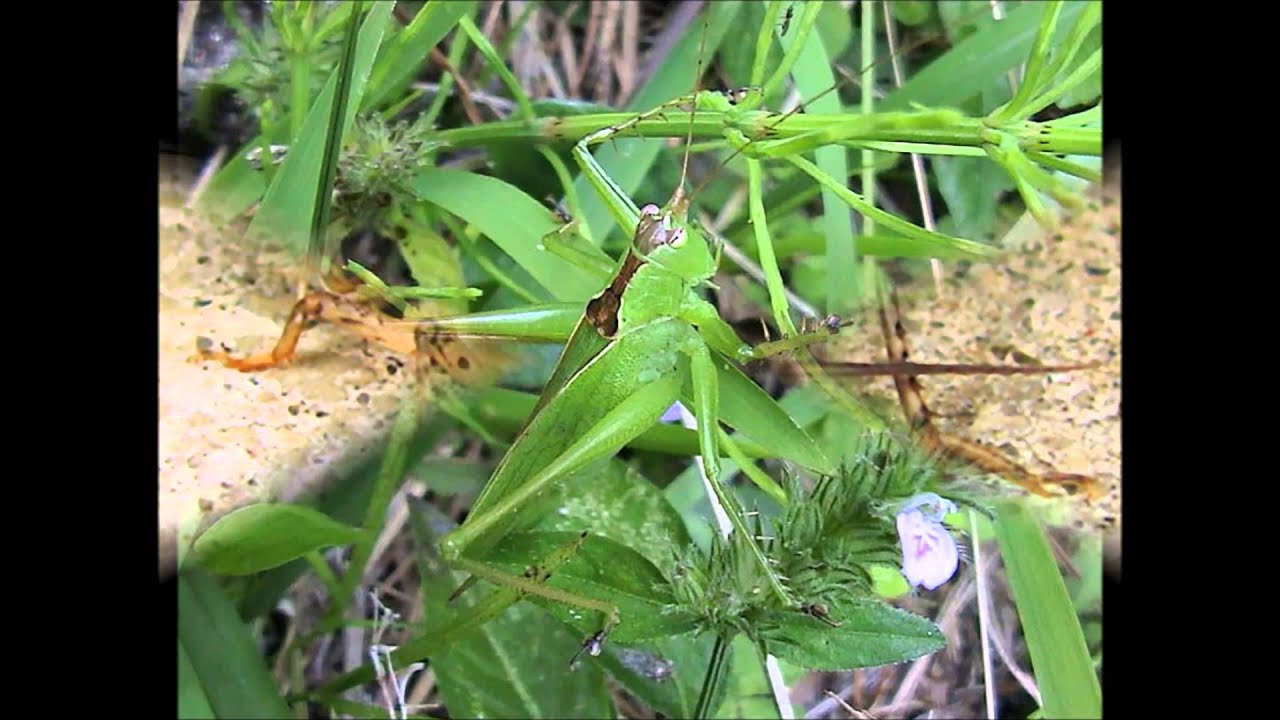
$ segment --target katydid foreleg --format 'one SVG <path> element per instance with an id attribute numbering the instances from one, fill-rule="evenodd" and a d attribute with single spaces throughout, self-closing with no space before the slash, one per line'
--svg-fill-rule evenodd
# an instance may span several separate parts
<path id="1" fill-rule="evenodd" d="M 719 481 L 719 442 L 724 435 L 719 426 L 718 399 L 719 395 L 718 378 L 710 347 L 699 336 L 685 348 L 691 357 L 690 369 L 694 393 L 694 405 L 699 437 L 703 473 L 719 504 L 723 508 L 735 531 L 746 537 L 753 537 L 736 505 L 732 502 Z M 767 559 L 755 541 L 747 544 L 762 569 L 771 589 L 783 604 L 789 606 L 794 604 L 784 584 L 771 569 Z"/>

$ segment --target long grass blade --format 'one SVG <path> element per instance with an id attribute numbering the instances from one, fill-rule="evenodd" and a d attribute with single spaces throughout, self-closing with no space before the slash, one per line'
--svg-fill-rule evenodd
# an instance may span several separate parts
<path id="1" fill-rule="evenodd" d="M 1101 718 L 1101 690 L 1077 615 L 1042 528 L 1026 510 L 1016 505 L 1006 505 L 999 508 L 995 526 L 997 538 L 1026 638 L 1032 664 L 1042 697 L 1044 717 Z"/>
<path id="2" fill-rule="evenodd" d="M 325 242 L 332 202 L 332 190 L 336 176 L 344 129 L 343 121 L 348 106 L 358 27 L 362 6 L 361 0 L 356 0 L 352 9 L 344 44 L 343 55 L 338 68 L 338 81 L 333 109 L 331 113 L 326 134 L 323 159 L 315 190 L 315 205 L 312 217 L 305 271 L 301 280 L 303 291 L 307 282 L 316 277 L 320 261 L 326 251 Z"/>
<path id="3" fill-rule="evenodd" d="M 336 98 L 339 72 L 335 72 L 312 105 L 301 133 L 292 143 L 284 161 L 262 200 L 262 204 L 249 228 L 249 237 L 266 238 L 285 247 L 300 251 L 306 245 L 307 227 L 315 212 L 316 196 L 315 191 L 320 175 L 331 112 Z M 379 1 L 368 12 L 360 28 L 354 57 L 345 113 L 342 120 L 342 136 L 351 126 L 362 97 L 370 69 L 382 40 L 394 3 Z"/>

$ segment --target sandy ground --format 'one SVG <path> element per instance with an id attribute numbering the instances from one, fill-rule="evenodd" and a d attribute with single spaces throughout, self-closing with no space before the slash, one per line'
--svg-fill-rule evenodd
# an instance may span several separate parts
<path id="1" fill-rule="evenodd" d="M 159 569 L 162 577 L 174 571 L 179 527 L 186 537 L 236 507 L 267 500 L 287 500 L 326 487 L 383 446 L 398 399 L 406 392 L 410 375 L 400 358 L 330 327 L 320 326 L 304 334 L 300 347 L 304 361 L 292 367 L 245 374 L 211 362 L 189 362 L 201 336 L 242 353 L 270 350 L 279 336 L 293 302 L 295 279 L 277 269 L 266 256 L 248 251 L 239 236 L 243 228 L 218 228 L 182 206 L 192 175 L 191 168 L 172 158 L 161 158 L 159 317 Z"/>

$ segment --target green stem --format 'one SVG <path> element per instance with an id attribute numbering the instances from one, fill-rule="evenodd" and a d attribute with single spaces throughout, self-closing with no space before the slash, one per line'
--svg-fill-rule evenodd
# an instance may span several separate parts
<path id="1" fill-rule="evenodd" d="M 875 61 L 875 21 L 876 15 L 874 3 L 864 2 L 861 6 L 861 36 L 862 68 L 873 68 Z M 876 201 L 876 181 L 877 171 L 874 161 L 874 151 L 864 147 L 861 151 L 861 188 L 866 201 L 873 206 Z M 875 92 L 874 71 L 870 71 L 870 77 L 863 76 L 861 84 L 861 107 L 863 115 L 873 115 L 875 108 Z M 850 269 L 849 277 L 858 278 L 858 235 L 870 236 L 875 234 L 876 226 L 874 219 L 866 216 L 859 232 L 853 235 L 852 260 L 854 264 Z M 830 273 L 829 282 L 834 284 L 842 274 L 838 273 Z M 855 292 L 850 299 L 854 302 L 859 301 L 859 295 Z M 831 290 L 828 295 L 834 299 L 836 290 Z M 890 18 L 886 17 L 886 23 L 891 22 Z"/>
<path id="2" fill-rule="evenodd" d="M 693 717 L 698 720 L 708 717 L 712 709 L 712 705 L 718 694 L 719 688 L 723 680 L 727 665 L 728 651 L 731 646 L 731 640 L 718 634 L 715 641 Z"/>
<path id="3" fill-rule="evenodd" d="M 784 285 L 767 225 L 763 202 L 762 169 L 758 160 L 748 158 L 747 162 L 749 187 L 749 213 L 760 263 L 769 293 L 771 305 L 775 320 L 784 335 L 794 335 L 796 330 L 791 318 Z"/>
<path id="4" fill-rule="evenodd" d="M 520 83 L 511 72 L 503 60 L 470 18 L 464 15 L 459 19 L 459 25 L 497 73 L 515 100 L 519 109 L 519 114 L 522 118 L 531 119 L 535 117 L 535 112 Z"/>
<path id="5" fill-rule="evenodd" d="M 802 153 L 835 143 L 852 146 L 859 142 L 901 142 L 978 147 L 984 143 L 982 132 L 986 125 L 982 119 L 959 117 L 945 124 L 919 125 L 923 114 L 903 113 L 882 113 L 867 119 L 861 116 L 811 113 L 792 115 L 782 122 L 783 114 L 754 112 L 733 116 L 704 110 L 696 113 L 692 125 L 695 140 L 723 140 L 725 128 L 735 128 L 751 139 L 769 133 L 770 140 L 755 142 L 746 152 L 751 155 L 771 157 Z M 617 126 L 635 118 L 634 113 L 594 113 L 589 115 L 538 118 L 533 120 L 508 120 L 440 131 L 434 138 L 442 145 L 460 148 L 496 143 L 577 142 L 604 127 Z M 690 128 L 690 112 L 674 110 L 633 123 L 617 137 L 683 138 Z M 1100 129 L 1087 129 L 1095 136 L 1100 137 Z"/>
<path id="6" fill-rule="evenodd" d="M 333 597 L 333 603 L 321 626 L 328 629 L 336 628 L 356 588 L 362 581 L 365 569 L 385 520 L 387 508 L 407 469 L 408 451 L 417 428 L 416 403 L 411 400 L 403 401 L 393 424 L 388 444 L 376 482 L 368 503 L 362 527 L 366 530 L 365 538 L 354 544 L 349 562 L 340 584 L 340 592 Z"/>

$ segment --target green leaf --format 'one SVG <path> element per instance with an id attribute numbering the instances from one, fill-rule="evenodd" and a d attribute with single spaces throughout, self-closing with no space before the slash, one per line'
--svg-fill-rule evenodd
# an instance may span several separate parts
<path id="1" fill-rule="evenodd" d="M 398 237 L 397 242 L 401 253 L 415 282 L 422 287 L 460 287 L 466 284 L 456 250 L 428 224 L 408 220 L 404 225 L 405 232 L 403 237 Z M 460 313 L 466 310 L 465 303 L 459 303 L 456 309 Z"/>
<path id="2" fill-rule="evenodd" d="M 325 547 L 347 545 L 363 538 L 363 530 L 344 525 L 313 509 L 296 505 L 263 503 L 240 508 L 221 518 L 195 541 L 189 560 L 214 573 L 225 575 L 245 575 L 280 566 L 311 551 Z"/>
<path id="3" fill-rule="evenodd" d="M 516 603 L 498 617 L 444 647 L 432 649 L 431 664 L 451 717 L 564 717 L 614 717 L 614 713 L 602 673 L 595 663 L 583 663 L 576 672 L 569 672 L 568 663 L 581 646 L 581 637 L 543 610 L 527 603 Z M 427 635 L 442 636 L 461 614 L 480 603 L 487 593 L 475 587 L 450 604 L 447 597 L 464 576 L 452 572 L 436 561 L 425 562 L 423 589 Z M 425 519 L 422 505 L 415 503 L 409 506 L 415 517 L 415 533 Z"/>
<path id="4" fill-rule="evenodd" d="M 615 642 L 624 643 L 681 634 L 694 630 L 694 616 L 683 612 L 673 612 L 675 600 L 666 579 L 654 564 L 630 547 L 601 536 L 589 535 L 576 553 L 561 566 L 547 582 L 549 586 L 584 597 L 611 603 L 618 607 L 620 622 L 608 636 Z M 510 534 L 497 543 L 484 561 L 513 575 L 521 575 L 529 567 L 537 564 L 575 537 L 574 532 L 525 532 Z M 576 628 L 584 638 L 600 629 L 602 618 L 596 613 L 535 596 L 528 596 L 529 600 L 542 606 L 564 622 Z"/>
<path id="5" fill-rule="evenodd" d="M 471 494 L 477 492 L 487 480 L 493 469 L 492 464 L 486 464 L 455 458 L 445 458 L 437 456 L 430 456 L 423 459 L 411 473 L 418 477 L 429 478 L 429 490 L 438 495 L 448 495 Z"/>
<path id="6" fill-rule="evenodd" d="M 1077 615 L 1042 528 L 1026 510 L 1016 505 L 1006 504 L 997 508 L 996 534 L 1023 629 L 1041 697 L 1045 717 L 1101 718 L 1101 690 Z"/>
<path id="7" fill-rule="evenodd" d="M 989 80 L 1026 61 L 1048 3 L 1032 2 L 1012 10 L 1001 22 L 987 24 L 977 32 L 954 45 L 947 53 L 916 73 L 899 88 L 886 96 L 877 109 L 884 111 L 911 109 L 912 102 L 931 107 L 956 105 L 984 90 Z M 1067 3 L 1058 22 L 1063 26 L 1069 25 L 1084 8 L 1084 3 Z"/>
<path id="8" fill-rule="evenodd" d="M 832 408 L 829 398 L 822 389 L 811 383 L 791 388 L 778 402 L 789 415 L 802 427 L 808 427 L 825 418 Z"/>
<path id="9" fill-rule="evenodd" d="M 189 660 L 190 670 L 216 717 L 292 718 L 248 629 L 238 616 L 233 605 L 211 576 L 200 572 L 184 571 L 178 575 L 178 624 L 180 661 L 184 653 Z M 191 704 L 182 706 L 196 708 L 198 703 L 189 693 L 183 693 Z M 183 683 L 189 689 L 192 684 L 189 676 Z"/>
<path id="10" fill-rule="evenodd" d="M 854 34 L 853 23 L 853 14 L 839 3 L 824 3 L 821 6 L 815 28 L 821 38 L 822 46 L 829 57 L 836 58 L 843 54 L 853 41 Z"/>
<path id="11" fill-rule="evenodd" d="M 945 647 L 945 638 L 935 624 L 924 618 L 876 601 L 861 601 L 830 608 L 830 619 L 842 623 L 840 627 L 832 627 L 812 617 L 795 611 L 775 613 L 762 635 L 770 652 L 778 657 L 812 670 L 837 671 L 909 661 Z"/>
<path id="12" fill-rule="evenodd" d="M 606 643 L 604 652 L 600 657 L 600 663 L 616 681 L 654 710 L 673 718 L 692 717 L 711 655 L 715 637 L 708 633 L 689 633 L 673 637 L 660 638 L 643 644 L 623 646 L 617 643 Z"/>
<path id="13" fill-rule="evenodd" d="M 657 567 L 666 569 L 672 560 L 671 547 L 686 547 L 691 541 L 684 521 L 663 492 L 636 470 L 619 460 L 612 460 L 587 483 L 571 483 L 575 490 L 570 497 L 563 498 L 561 509 L 548 515 L 538 526 L 538 530 L 570 530 L 588 527 L 592 533 L 632 547 Z M 613 634 L 599 660 L 615 679 L 651 707 L 670 717 L 689 717 L 694 710 L 714 641 L 710 635 L 687 634 L 654 639 L 638 646 L 623 646 Z"/>
<path id="14" fill-rule="evenodd" d="M 213 177 L 199 201 L 201 211 L 208 213 L 211 219 L 217 222 L 228 222 L 248 209 L 260 199 L 266 187 L 263 174 L 252 167 L 245 157 L 246 153 L 267 144 L 287 142 L 285 137 L 259 135 L 241 147 Z"/>
<path id="15" fill-rule="evenodd" d="M 381 454 L 374 454 L 342 475 L 329 492 L 321 494 L 315 501 L 316 508 L 329 517 L 351 525 L 361 522 L 366 513 L 381 466 Z M 294 583 L 310 566 L 305 561 L 297 560 L 249 578 L 238 604 L 239 614 L 246 619 L 262 617 L 271 610 Z M 445 435 L 456 427 L 456 423 L 446 415 L 436 414 L 423 426 L 407 456 L 422 457 L 441 442 Z"/>
<path id="16" fill-rule="evenodd" d="M 727 720 L 733 718 L 781 718 L 765 669 L 757 649 L 746 635 L 739 635 L 733 640 L 729 651 L 730 657 L 738 659 L 726 670 L 725 697 L 722 703 L 712 704 L 713 709 L 719 704 L 719 710 L 712 715 Z M 778 665 L 784 682 L 789 687 L 803 679 L 806 670 L 785 661 L 779 661 Z M 793 703 L 791 717 L 803 717 L 805 709 Z"/>
<path id="17" fill-rule="evenodd" d="M 666 569 L 672 562 L 671 548 L 686 546 L 691 541 L 682 519 L 661 491 L 636 470 L 620 460 L 612 459 L 599 471 L 593 473 L 589 482 L 569 482 L 564 485 L 573 488 L 573 492 L 565 494 L 557 511 L 550 514 L 539 523 L 536 530 L 550 532 L 580 530 L 585 526 L 594 534 L 607 538 L 637 551 L 657 567 Z"/>
<path id="18" fill-rule="evenodd" d="M 368 85 L 369 89 L 362 105 L 365 109 L 375 107 L 387 99 L 398 96 L 420 70 L 429 53 L 463 16 L 471 16 L 476 4 L 475 0 L 460 1 L 433 0 L 424 4 L 412 21 L 389 42 L 372 69 Z"/>
<path id="19" fill-rule="evenodd" d="M 1068 90 L 1056 103 L 1059 107 L 1070 107 L 1092 103 L 1100 98 L 1102 91 L 1102 72 L 1100 67 L 1077 85 Z M 1064 75 L 1073 71 L 1089 58 L 1092 54 L 1101 47 L 1101 25 L 1093 28 L 1085 39 L 1076 57 L 1068 67 L 1064 69 Z"/>
<path id="20" fill-rule="evenodd" d="M 956 235 L 984 242 L 994 241 L 997 208 L 996 198 L 999 192 L 1013 189 L 1013 184 L 1008 175 L 996 165 L 983 158 L 939 157 L 931 161 L 937 180 L 939 190 L 945 200 L 954 225 L 951 229 Z"/>
<path id="21" fill-rule="evenodd" d="M 754 42 L 731 42 L 723 44 L 719 51 L 718 62 L 724 77 L 731 78 L 734 85 L 744 85 L 750 82 L 752 67 L 756 48 Z M 750 2 L 744 4 L 734 20 L 729 32 L 734 37 L 754 37 L 766 17 L 766 2 Z M 713 59 L 709 56 L 702 59 L 704 73 Z M 774 49 L 771 43 L 770 50 Z"/>
<path id="22" fill-rule="evenodd" d="M 835 467 L 814 442 L 774 400 L 735 366 L 718 355 L 715 359 L 720 387 L 719 402 L 721 421 L 768 450 L 776 457 L 785 458 L 806 468 L 825 474 L 834 473 Z M 685 402 L 692 402 L 692 387 L 685 391 Z"/>
<path id="23" fill-rule="evenodd" d="M 953 45 L 970 36 L 979 30 L 997 22 L 993 17 L 989 0 L 949 0 L 951 1 L 938 3 L 938 13 L 948 41 Z"/>
<path id="24" fill-rule="evenodd" d="M 727 720 L 731 718 L 756 718 L 774 720 L 781 718 L 756 648 L 749 637 L 739 634 L 731 643 L 729 653 L 734 662 L 726 670 L 725 680 L 722 684 L 725 696 L 712 716 Z"/>
<path id="25" fill-rule="evenodd" d="M 893 16 L 897 21 L 909 26 L 921 25 L 931 18 L 933 3 L 926 0 L 895 0 L 891 5 Z"/>
<path id="26" fill-rule="evenodd" d="M 207 718 L 211 720 L 216 716 L 205 693 L 189 656 L 179 639 L 178 646 L 178 717 L 184 720 L 203 719 Z"/>
<path id="27" fill-rule="evenodd" d="M 878 564 L 867 567 L 872 579 L 872 587 L 874 592 L 881 597 L 888 598 L 895 598 L 907 595 L 911 591 L 911 586 L 898 568 Z"/>
<path id="28" fill-rule="evenodd" d="M 438 206 L 475 226 L 525 270 L 558 301 L 585 301 L 600 290 L 600 283 L 589 271 L 573 266 L 541 248 L 542 237 L 558 228 L 559 224 L 551 210 L 511 185 L 495 178 L 457 170 L 437 168 L 426 168 L 419 172 L 414 182 L 414 189 L 420 198 Z"/>
<path id="29" fill-rule="evenodd" d="M 518 603 L 473 635 L 453 643 L 447 650 L 433 658 L 437 681 L 451 717 L 591 718 L 612 717 L 614 712 L 603 673 L 595 663 L 585 662 L 576 670 L 570 672 L 569 661 L 581 646 L 581 639 L 543 609 L 527 603 Z"/>

